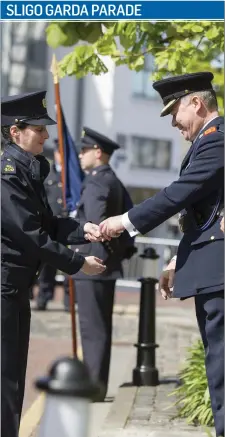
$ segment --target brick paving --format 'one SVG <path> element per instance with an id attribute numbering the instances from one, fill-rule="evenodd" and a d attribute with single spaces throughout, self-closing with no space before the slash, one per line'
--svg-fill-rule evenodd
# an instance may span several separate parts
<path id="1" fill-rule="evenodd" d="M 175 437 L 185 437 L 187 436 L 179 433 L 188 432 L 187 437 L 202 437 L 206 434 L 199 434 L 200 430 L 195 428 L 191 433 L 191 428 L 183 421 L 171 421 L 172 410 L 164 410 L 165 406 L 171 405 L 172 399 L 167 396 L 168 392 L 174 387 L 170 384 L 163 384 L 156 388 L 144 387 L 136 389 L 132 407 L 126 417 L 126 426 L 116 430 L 111 417 L 115 418 L 119 410 L 122 415 L 122 408 L 116 400 L 112 405 L 112 413 L 106 420 L 101 433 L 93 434 L 93 437 L 98 437 L 104 435 L 104 437 L 157 437 L 166 436 L 165 429 L 171 432 L 178 432 Z M 32 311 L 31 335 L 27 376 L 26 392 L 23 411 L 26 412 L 38 394 L 34 386 L 34 380 L 39 376 L 43 376 L 52 362 L 60 356 L 70 355 L 72 350 L 70 328 L 70 315 L 64 312 L 61 302 L 62 290 L 59 286 L 56 290 L 56 300 L 50 303 L 48 311 L 42 312 Z M 186 348 L 192 344 L 195 339 L 199 337 L 196 324 L 192 299 L 182 302 L 175 300 L 165 301 L 157 294 L 157 324 L 156 328 L 157 336 L 156 341 L 160 346 L 156 351 L 156 364 L 161 378 L 176 376 L 186 355 Z M 117 291 L 116 296 L 113 329 L 113 344 L 118 346 L 123 351 L 128 347 L 134 349 L 133 344 L 137 341 L 138 321 L 138 311 L 139 293 L 132 292 L 128 293 Z M 132 365 L 125 375 L 123 382 L 130 382 L 132 378 L 132 370 L 135 366 L 135 351 Z M 37 428 L 29 437 L 38 437 L 38 428 Z M 126 389 L 120 388 L 118 394 L 119 399 L 121 391 Z M 121 372 L 119 367 L 116 372 Z M 30 305 L 34 306 L 34 302 Z"/>

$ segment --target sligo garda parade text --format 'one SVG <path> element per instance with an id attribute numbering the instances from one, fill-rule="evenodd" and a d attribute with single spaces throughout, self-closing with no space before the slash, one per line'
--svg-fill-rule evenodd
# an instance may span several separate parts
<path id="1" fill-rule="evenodd" d="M 36 18 L 46 16 L 46 18 L 53 18 L 92 17 L 100 17 L 102 18 L 107 17 L 132 16 L 141 17 L 142 13 L 141 9 L 142 5 L 137 3 L 129 4 L 125 3 L 111 4 L 107 2 L 98 4 L 90 3 L 80 3 L 82 4 L 66 3 L 61 2 L 59 3 L 44 3 L 24 4 L 24 2 L 19 2 L 17 3 L 8 4 L 6 9 L 8 17 L 19 17 Z"/>

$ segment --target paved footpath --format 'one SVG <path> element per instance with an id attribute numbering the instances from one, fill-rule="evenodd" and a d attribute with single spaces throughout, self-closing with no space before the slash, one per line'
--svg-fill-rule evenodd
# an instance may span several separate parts
<path id="1" fill-rule="evenodd" d="M 199 428 L 189 426 L 183 421 L 176 419 L 171 419 L 176 412 L 171 406 L 174 400 L 167 395 L 174 389 L 174 383 L 162 384 L 156 387 L 132 387 L 132 370 L 136 364 L 136 350 L 132 345 L 137 341 L 138 319 L 138 299 L 133 295 L 129 299 L 125 292 L 120 299 L 116 299 L 116 304 L 114 310 L 114 323 L 112 356 L 109 389 L 106 402 L 102 403 L 91 404 L 90 413 L 90 428 L 89 437 L 206 437 L 206 433 Z M 43 395 L 39 395 L 33 387 L 33 382 L 36 377 L 44 374 L 52 361 L 60 356 L 71 354 L 70 325 L 70 316 L 62 311 L 61 302 L 51 302 L 49 311 L 43 312 L 32 312 L 32 329 L 27 378 L 27 387 L 24 406 L 24 414 L 21 426 L 20 437 L 40 437 L 38 423 L 40 422 L 44 401 Z M 156 341 L 160 346 L 156 351 L 156 364 L 159 371 L 160 379 L 175 379 L 186 354 L 186 348 L 192 344 L 199 336 L 196 324 L 192 300 L 181 303 L 175 299 L 165 303 L 161 298 L 157 299 L 156 329 L 157 335 Z"/>

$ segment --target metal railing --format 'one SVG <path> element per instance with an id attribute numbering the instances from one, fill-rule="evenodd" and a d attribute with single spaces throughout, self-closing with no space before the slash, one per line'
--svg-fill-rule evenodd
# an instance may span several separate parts
<path id="1" fill-rule="evenodd" d="M 119 284 L 125 283 L 128 281 L 136 281 L 138 278 L 143 276 L 144 266 L 145 260 L 142 258 L 140 256 L 146 248 L 150 246 L 154 248 L 159 256 L 158 260 L 152 261 L 152 264 L 155 263 L 154 272 L 158 276 L 170 259 L 176 254 L 177 250 L 180 240 L 172 239 L 161 238 L 143 237 L 136 237 L 135 241 L 135 245 L 137 248 L 137 253 L 129 260 L 123 261 L 123 266 L 124 276 L 123 280 L 118 281 Z"/>

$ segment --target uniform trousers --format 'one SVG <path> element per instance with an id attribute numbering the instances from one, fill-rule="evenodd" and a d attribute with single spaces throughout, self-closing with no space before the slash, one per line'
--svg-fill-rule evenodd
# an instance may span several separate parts
<path id="1" fill-rule="evenodd" d="M 30 313 L 29 290 L 17 290 L 2 286 L 1 303 L 1 394 L 1 435 L 4 437 L 18 437 L 19 427 L 22 410 L 24 394 L 28 352 L 30 329 Z"/>
<path id="2" fill-rule="evenodd" d="M 109 372 L 111 352 L 112 336 L 112 322 L 113 308 L 115 284 L 115 280 L 75 280 L 75 291 L 77 299 L 83 356 L 84 361 L 88 366 L 91 376 L 95 381 L 99 381 L 104 386 L 106 395 L 108 383 Z"/>
<path id="3" fill-rule="evenodd" d="M 224 292 L 220 291 L 217 292 L 195 296 L 196 315 L 205 351 L 205 363 L 212 408 L 217 437 L 224 436 Z"/>

